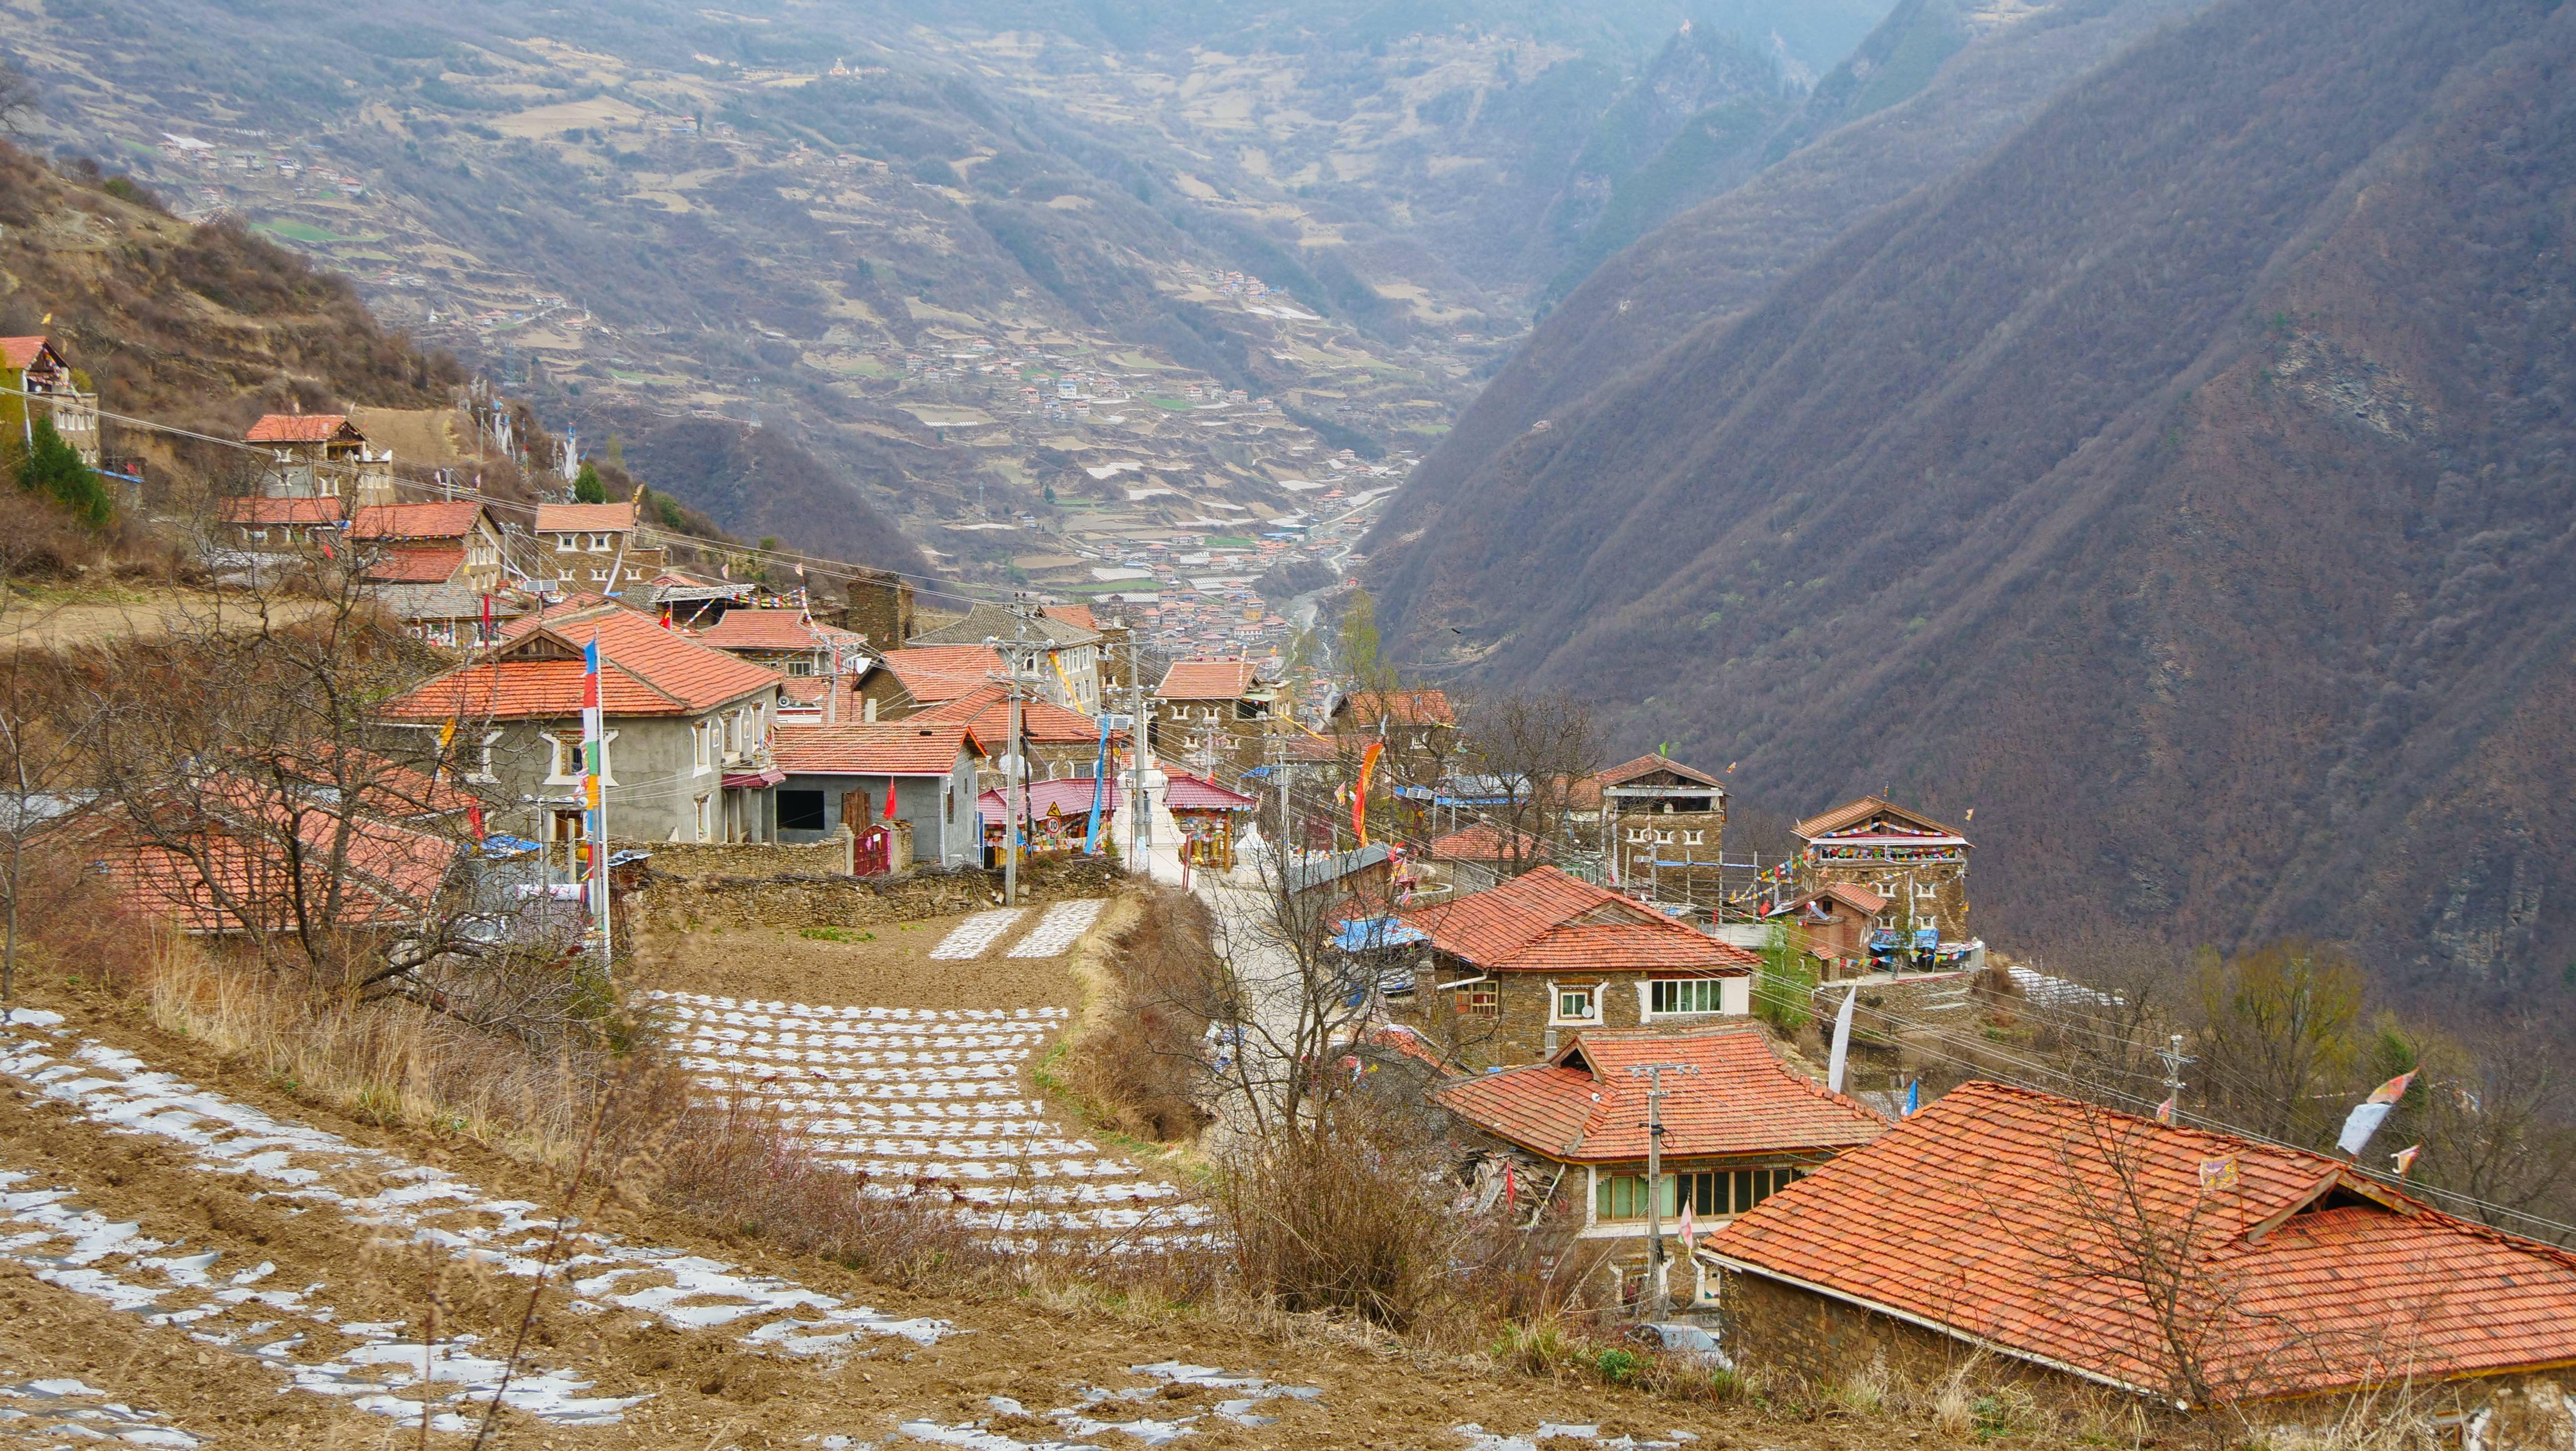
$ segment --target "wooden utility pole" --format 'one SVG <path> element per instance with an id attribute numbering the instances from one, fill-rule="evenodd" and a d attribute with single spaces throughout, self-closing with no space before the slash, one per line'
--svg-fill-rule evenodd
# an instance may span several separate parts
<path id="1" fill-rule="evenodd" d="M 1660 1141 L 1664 1131 L 1660 1121 L 1660 1104 L 1666 1093 L 1660 1085 L 1663 1073 L 1689 1074 L 1697 1072 L 1694 1064 L 1665 1062 L 1630 1066 L 1629 1073 L 1649 1077 L 1647 1133 L 1647 1159 L 1646 1192 L 1649 1226 L 1648 1292 L 1640 1297 L 1640 1315 L 1644 1314 L 1649 1296 L 1668 1301 L 1666 1282 L 1666 1259 L 1660 1217 L 1661 1178 Z"/>

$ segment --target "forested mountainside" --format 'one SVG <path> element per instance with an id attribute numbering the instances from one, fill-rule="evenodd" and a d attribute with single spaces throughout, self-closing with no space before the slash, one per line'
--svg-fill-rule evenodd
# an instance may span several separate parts
<path id="1" fill-rule="evenodd" d="M 1690 130 L 1630 178 L 1588 241 L 1606 253 L 1668 215 L 1681 214 L 1595 266 L 1568 267 L 1561 280 L 1574 290 L 1553 307 L 1390 505 L 1377 537 L 1389 540 L 1414 528 L 1532 424 L 1653 358 L 1689 331 L 1737 314 L 1876 210 L 1975 161 L 2011 135 L 2059 91 L 2159 23 L 2194 12 L 2205 0 L 2054 0 L 2036 7 L 1966 6 L 1955 0 L 1905 0 L 1798 108 L 1744 151 L 1704 166 Z M 1693 194 L 1714 199 L 1684 211 Z M 1768 162 L 1747 179 L 1745 167 Z"/>
<path id="2" fill-rule="evenodd" d="M 1976 810 L 1979 923 L 1991 936 L 2107 930 L 2219 945 L 2298 932 L 2352 941 L 2379 965 L 2444 993 L 2557 986 L 2576 943 L 2569 773 L 2576 689 L 2567 589 L 2576 537 L 2576 292 L 2567 285 L 2576 206 L 2576 10 L 2538 1 L 2225 0 L 2121 53 L 1980 163 L 1881 211 L 1735 316 L 1706 324 L 1599 392 L 1562 403 L 1424 506 L 1375 562 L 1385 621 L 1423 659 L 1443 639 L 1466 642 L 1449 663 L 1482 684 L 1566 683 L 1623 702 L 1627 737 L 1742 764 L 1742 790 L 1798 808 L 1885 787 L 1946 817 Z"/>

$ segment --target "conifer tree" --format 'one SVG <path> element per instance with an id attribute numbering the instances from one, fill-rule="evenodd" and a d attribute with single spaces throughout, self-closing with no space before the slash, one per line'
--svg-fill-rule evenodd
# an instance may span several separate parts
<path id="1" fill-rule="evenodd" d="M 97 475 L 82 460 L 77 451 L 60 437 L 49 418 L 39 418 L 33 425 L 31 443 L 21 457 L 15 474 L 20 489 L 50 496 L 77 520 L 93 529 L 103 528 L 112 514 L 112 501 Z"/>
<path id="2" fill-rule="evenodd" d="M 607 503 L 605 486 L 594 464 L 585 461 L 577 473 L 573 487 L 574 502 L 589 504 Z"/>

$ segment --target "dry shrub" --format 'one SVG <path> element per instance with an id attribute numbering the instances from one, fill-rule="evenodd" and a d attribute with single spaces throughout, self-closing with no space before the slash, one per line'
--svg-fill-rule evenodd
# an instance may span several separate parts
<path id="1" fill-rule="evenodd" d="M 1090 1116 L 1133 1137 L 1168 1143 L 1191 1140 L 1208 1121 L 1196 1098 L 1202 1036 L 1208 1021 L 1204 1013 L 1221 971 L 1210 942 L 1210 924 L 1205 903 L 1176 889 L 1156 888 L 1144 895 L 1133 923 L 1113 938 L 1098 960 L 1084 969 L 1091 975 L 1084 1014 L 1057 1061 L 1045 1067 L 1047 1086 L 1068 1092 Z"/>
<path id="2" fill-rule="evenodd" d="M 772 1106 L 746 1096 L 690 1107 L 664 1137 L 656 1159 L 655 1200 L 740 1235 L 764 1240 L 787 1250 L 824 1257 L 888 1283 L 913 1287 L 954 1283 L 992 1273 L 997 1252 L 961 1216 L 962 1200 L 944 1186 L 926 1179 L 889 1183 L 820 1163 Z"/>

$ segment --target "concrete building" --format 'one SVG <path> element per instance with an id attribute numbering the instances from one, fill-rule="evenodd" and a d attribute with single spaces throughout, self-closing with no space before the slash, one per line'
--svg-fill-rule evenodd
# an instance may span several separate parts
<path id="1" fill-rule="evenodd" d="M 888 818 L 887 801 L 893 800 L 892 818 L 909 829 L 912 861 L 950 868 L 974 862 L 979 848 L 976 771 L 988 750 L 969 726 L 958 722 L 918 722 L 906 720 L 788 727 L 781 730 L 776 757 L 782 774 L 780 839 L 793 842 L 819 841 L 846 824 L 855 833 Z"/>

